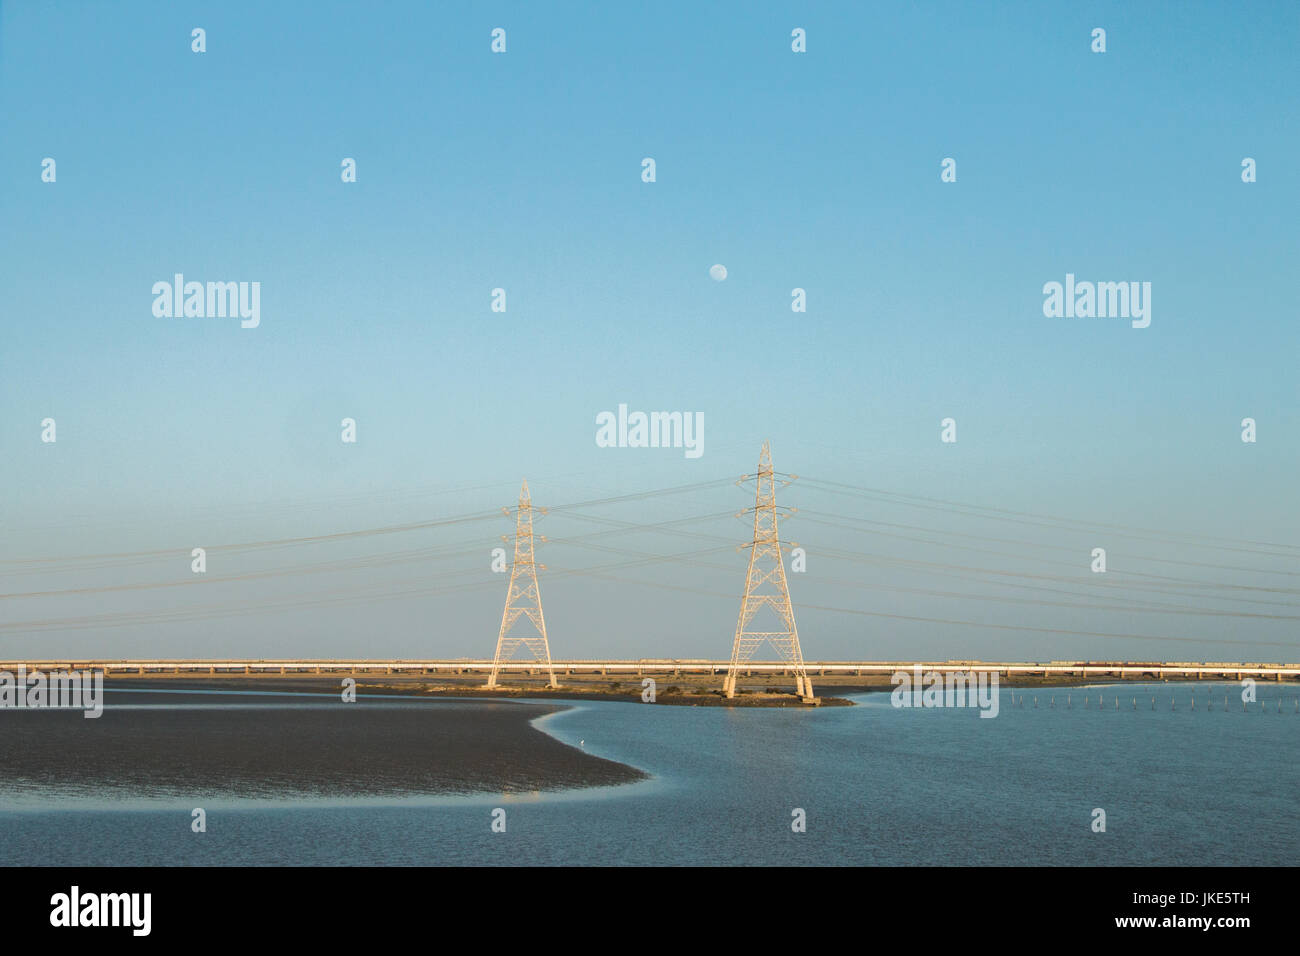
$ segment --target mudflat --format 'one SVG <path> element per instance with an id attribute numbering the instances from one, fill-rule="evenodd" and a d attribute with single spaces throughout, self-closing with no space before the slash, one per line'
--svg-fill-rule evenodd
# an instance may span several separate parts
<path id="1" fill-rule="evenodd" d="M 119 686 L 108 691 L 105 712 L 99 719 L 85 719 L 80 711 L 12 710 L 0 711 L 0 805 L 6 794 L 142 798 L 338 798 L 528 792 L 629 783 L 647 777 L 641 770 L 570 747 L 530 725 L 534 718 L 565 709 L 562 705 L 505 701 L 361 699 L 351 703 L 296 694 L 178 694 L 173 683 L 162 692 L 141 693 Z"/>

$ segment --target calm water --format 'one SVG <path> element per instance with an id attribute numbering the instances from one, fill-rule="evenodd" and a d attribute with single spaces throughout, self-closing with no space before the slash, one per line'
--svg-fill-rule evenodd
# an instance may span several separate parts
<path id="1" fill-rule="evenodd" d="M 1300 862 L 1300 716 L 1295 713 L 1296 686 L 1260 687 L 1261 700 L 1242 713 L 1238 685 L 1124 685 L 1066 691 L 1013 691 L 1022 709 L 1004 689 L 997 719 L 980 719 L 976 710 L 894 709 L 885 693 L 855 697 L 860 706 L 809 711 L 675 707 L 595 702 L 537 719 L 534 726 L 589 753 L 648 771 L 649 780 L 594 789 L 485 795 L 346 798 L 301 795 L 277 802 L 273 780 L 257 788 L 258 798 L 132 800 L 118 788 L 110 794 L 46 792 L 0 780 L 0 839 L 6 863 L 89 864 L 594 864 L 629 863 L 1278 865 Z M 190 832 L 192 807 L 207 809 L 207 833 Z M 807 833 L 791 832 L 792 808 L 806 810 Z M 490 832 L 492 809 L 506 810 L 507 832 Z M 221 722 L 229 715 L 209 707 L 185 717 Z M 1107 833 L 1091 832 L 1093 808 L 1106 810 Z M 261 718 L 274 724 L 282 709 L 267 709 Z M 417 701 L 403 707 L 449 706 L 436 701 Z M 1225 691 L 1236 707 L 1222 710 Z M 194 698 L 211 705 L 221 694 Z"/>

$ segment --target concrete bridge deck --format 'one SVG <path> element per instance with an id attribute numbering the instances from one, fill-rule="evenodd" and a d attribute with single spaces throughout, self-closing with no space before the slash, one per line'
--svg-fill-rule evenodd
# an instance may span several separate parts
<path id="1" fill-rule="evenodd" d="M 100 670 L 108 677 L 240 677 L 266 675 L 319 674 L 433 676 L 488 675 L 493 667 L 492 659 L 151 659 L 33 658 L 0 661 L 0 671 L 16 672 L 20 665 L 30 671 Z M 1246 678 L 1269 680 L 1300 680 L 1300 663 L 1100 661 L 998 662 L 971 660 L 939 661 L 805 661 L 805 669 L 810 676 L 885 678 L 899 670 L 948 671 L 962 670 L 995 671 L 1003 678 L 1027 678 L 1153 680 L 1169 679 L 1240 680 Z M 622 660 L 553 660 L 556 675 L 724 675 L 730 663 L 726 660 L 691 659 L 628 659 Z M 779 662 L 759 661 L 744 664 L 743 671 L 752 676 L 793 673 L 790 665 Z M 499 671 L 521 674 L 545 673 L 545 665 L 535 661 L 511 661 L 499 665 Z"/>

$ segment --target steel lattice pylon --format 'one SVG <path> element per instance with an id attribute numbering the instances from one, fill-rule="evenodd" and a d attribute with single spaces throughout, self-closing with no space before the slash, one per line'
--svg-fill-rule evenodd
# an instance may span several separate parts
<path id="1" fill-rule="evenodd" d="M 743 477 L 738 485 L 752 478 L 756 480 L 756 495 L 754 508 L 754 534 L 750 552 L 746 585 L 738 620 L 731 659 L 723 689 L 728 699 L 735 696 L 738 673 L 765 641 L 771 643 L 785 663 L 794 670 L 797 694 L 806 700 L 813 700 L 813 689 L 804 664 L 789 594 L 778 533 L 778 512 L 775 499 L 776 481 L 768 442 L 764 442 L 760 454 L 759 468 L 756 475 Z M 783 628 L 777 631 L 756 631 L 748 629 L 756 614 L 764 608 L 770 608 Z M 795 476 L 783 476 L 783 485 L 788 484 Z"/>
<path id="2" fill-rule="evenodd" d="M 550 655 L 537 576 L 538 565 L 534 562 L 533 511 L 545 514 L 545 510 L 532 506 L 527 481 L 523 480 L 516 516 L 515 551 L 510 580 L 492 669 L 487 684 L 488 689 L 496 687 L 499 669 L 503 661 L 511 659 L 521 645 L 526 646 L 538 661 L 544 661 L 549 675 L 549 687 L 558 687 Z M 537 636 L 515 636 L 510 633 L 521 616 L 527 617 L 537 631 Z M 511 509 L 503 508 L 503 512 L 509 517 Z"/>

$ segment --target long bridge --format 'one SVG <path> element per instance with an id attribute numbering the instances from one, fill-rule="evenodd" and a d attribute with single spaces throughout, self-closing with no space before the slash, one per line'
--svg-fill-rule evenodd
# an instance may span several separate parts
<path id="1" fill-rule="evenodd" d="M 477 659 L 325 659 L 296 658 L 144 659 L 47 658 L 0 661 L 0 671 L 38 671 L 99 670 L 107 677 L 234 677 L 296 675 L 386 675 L 454 677 L 489 676 L 494 669 L 522 675 L 547 675 L 547 665 L 541 661 Z M 1188 680 L 1300 680 L 1300 663 L 1101 661 L 997 662 L 974 660 L 948 660 L 944 661 L 803 661 L 805 672 L 826 677 L 887 677 L 899 671 L 995 671 L 1004 679 L 1025 678 L 1153 680 L 1173 679 Z M 551 661 L 556 675 L 593 676 L 696 675 L 713 676 L 726 674 L 731 663 L 727 660 L 646 658 L 617 660 L 576 659 Z M 753 661 L 739 665 L 746 676 L 792 675 L 795 667 L 790 663 Z"/>
<path id="2" fill-rule="evenodd" d="M 348 676 L 361 677 L 396 676 L 399 680 L 462 687 L 481 678 L 485 690 L 496 689 L 499 677 L 513 676 L 532 686 L 541 675 L 553 689 L 567 676 L 576 684 L 612 683 L 608 678 L 668 675 L 699 685 L 721 676 L 721 691 L 728 699 L 735 696 L 739 679 L 760 682 L 767 690 L 792 678 L 795 692 L 805 703 L 816 704 L 814 680 L 842 688 L 887 685 L 897 672 L 983 671 L 1010 681 L 1075 682 L 1093 680 L 1240 680 L 1300 681 L 1300 663 L 1269 663 L 1234 661 L 1112 660 L 988 661 L 969 659 L 927 660 L 806 660 L 795 624 L 795 612 L 786 577 L 783 549 L 794 545 L 780 540 L 777 524 L 791 513 L 776 504 L 776 491 L 797 477 L 774 470 L 769 443 L 762 443 L 757 471 L 736 484 L 754 483 L 754 504 L 734 517 L 753 516 L 753 537 L 740 548 L 749 552 L 748 569 L 729 660 L 690 658 L 591 659 L 553 659 L 544 617 L 538 572 L 546 567 L 535 561 L 534 520 L 548 514 L 548 509 L 533 505 L 527 481 L 522 482 L 516 507 L 501 509 L 515 520 L 514 560 L 507 563 L 510 574 L 494 657 L 473 658 L 137 658 L 48 657 L 0 662 L 0 670 L 99 671 L 109 678 L 187 678 Z M 717 480 L 556 506 L 550 511 L 631 530 L 673 530 L 678 520 L 643 525 L 581 513 L 588 507 L 715 487 Z M 485 520 L 494 514 L 472 513 L 438 520 L 321 535 L 223 546 L 228 549 L 287 546 Z M 1148 606 L 1146 598 L 1138 608 L 1098 603 L 1099 610 L 1234 615 L 1238 612 L 1162 604 Z M 42 572 L 50 562 L 135 558 L 134 552 L 112 555 L 85 555 L 78 558 L 0 562 L 22 574 Z M 152 587 L 170 587 L 182 582 L 171 580 L 154 584 L 129 584 L 4 595 L 0 597 L 37 597 Z M 830 494 L 870 497 L 895 493 L 836 482 L 805 479 Z M 1034 631 L 1035 627 L 882 614 L 886 617 L 975 628 L 998 627 Z M 1180 640 L 1170 636 L 1077 631 L 1055 627 L 1050 633 L 1131 639 Z M 1162 587 L 1237 588 L 1242 585 L 1158 576 Z M 872 563 L 893 560 L 864 552 L 827 549 L 827 557 Z M 691 556 L 663 555 L 597 546 L 634 557 L 633 565 Z M 37 629 L 95 623 L 96 618 L 25 621 Z M 111 614 L 104 618 L 108 626 L 150 619 L 150 614 Z M 815 512 L 822 524 L 867 520 L 831 512 Z M 562 572 L 609 577 L 604 572 L 624 565 L 570 569 Z M 951 566 L 971 573 L 1022 576 L 1005 569 Z M 858 614 L 877 614 L 869 610 L 808 605 L 822 610 Z M 283 573 L 342 568 L 346 563 L 286 569 Z M 494 549 L 493 572 L 505 572 L 507 566 L 496 566 L 505 550 Z M 689 532 L 697 537 L 721 540 L 730 551 L 730 538 Z M 1055 606 L 1059 601 L 1037 602 L 1020 597 L 1005 600 Z M 1240 612 L 1245 616 L 1295 619 L 1289 616 Z M 764 647 L 776 660 L 755 660 Z M 259 577 L 258 571 L 215 581 Z M 973 509 L 984 517 L 985 506 L 952 506 Z M 1120 583 L 1119 587 L 1147 588 L 1143 583 Z M 1291 573 L 1260 568 L 1260 575 Z M 719 549 L 711 546 L 690 554 L 707 554 Z M 1243 550 L 1253 550 L 1255 543 L 1238 542 Z M 533 659 L 515 659 L 521 648 Z M 577 543 L 589 535 L 576 535 L 568 543 Z M 1078 523 L 1059 518 L 1063 528 Z M 1272 548 L 1295 548 L 1300 546 L 1268 545 Z M 480 580 L 471 587 L 492 583 Z M 1259 553 L 1279 556 L 1272 550 Z"/>

